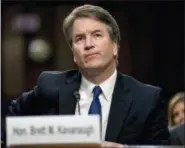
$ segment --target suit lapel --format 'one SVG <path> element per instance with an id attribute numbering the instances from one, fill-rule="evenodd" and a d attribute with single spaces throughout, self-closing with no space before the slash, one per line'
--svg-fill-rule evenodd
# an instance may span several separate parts
<path id="1" fill-rule="evenodd" d="M 59 114 L 65 115 L 70 114 L 75 114 L 76 104 L 77 101 L 75 97 L 74 98 L 74 93 L 75 91 L 79 91 L 80 86 L 81 76 L 79 72 L 77 72 L 73 75 L 68 74 L 66 77 L 65 83 L 64 85 L 60 87 L 59 92 Z"/>
<path id="2" fill-rule="evenodd" d="M 116 83 L 113 94 L 112 100 L 109 117 L 108 120 L 107 129 L 105 139 L 107 141 L 116 141 L 118 135 L 121 129 L 124 124 L 124 122 L 127 116 L 127 114 L 131 106 L 132 102 L 131 92 L 130 94 L 129 92 L 129 88 L 127 84 L 125 84 L 124 77 L 124 76 L 119 73 L 118 72 Z"/>

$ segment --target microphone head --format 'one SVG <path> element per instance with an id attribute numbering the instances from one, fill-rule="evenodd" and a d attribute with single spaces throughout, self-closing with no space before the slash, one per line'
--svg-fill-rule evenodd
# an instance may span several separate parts
<path id="1" fill-rule="evenodd" d="M 75 91 L 73 94 L 74 97 L 78 100 L 80 100 L 80 95 L 78 91 Z"/>

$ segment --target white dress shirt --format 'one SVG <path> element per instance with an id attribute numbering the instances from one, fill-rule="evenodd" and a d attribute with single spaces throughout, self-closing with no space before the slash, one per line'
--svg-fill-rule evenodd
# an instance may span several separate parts
<path id="1" fill-rule="evenodd" d="M 102 113 L 102 140 L 106 139 L 105 138 L 105 136 L 107 124 L 109 113 L 110 108 L 112 99 L 112 96 L 116 80 L 117 75 L 117 71 L 115 69 L 115 72 L 105 81 L 101 84 L 99 86 L 101 87 L 102 91 L 102 92 L 99 97 L 101 105 Z M 82 75 L 82 79 L 79 91 L 80 97 L 79 106 L 80 104 L 80 111 L 81 115 L 88 115 L 88 112 L 93 99 L 93 89 L 96 85 L 89 81 L 83 76 Z M 76 107 L 76 115 L 78 115 L 79 114 L 78 109 L 78 104 Z"/>

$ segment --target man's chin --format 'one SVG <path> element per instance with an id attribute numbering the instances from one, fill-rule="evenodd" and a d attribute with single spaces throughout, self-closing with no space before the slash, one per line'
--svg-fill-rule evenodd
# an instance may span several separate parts
<path id="1" fill-rule="evenodd" d="M 99 65 L 87 65 L 89 66 L 85 66 L 84 69 L 91 71 L 91 70 L 95 70 L 102 69 L 103 66 Z"/>
<path id="2" fill-rule="evenodd" d="M 84 66 L 84 67 L 79 69 L 83 74 L 94 77 L 94 76 L 98 76 L 103 70 L 104 72 L 105 66 L 101 65 L 90 65 L 92 66 L 87 65 L 89 66 Z"/>

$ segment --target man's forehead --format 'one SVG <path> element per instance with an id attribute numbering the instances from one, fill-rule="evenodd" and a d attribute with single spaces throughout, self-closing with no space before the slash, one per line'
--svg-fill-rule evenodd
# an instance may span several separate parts
<path id="1" fill-rule="evenodd" d="M 101 21 L 95 20 L 91 18 L 78 18 L 80 19 L 76 19 L 74 22 L 73 27 L 73 33 L 77 34 L 82 33 L 89 32 L 87 33 L 96 32 L 103 32 L 106 28 L 106 24 L 102 23 Z"/>

